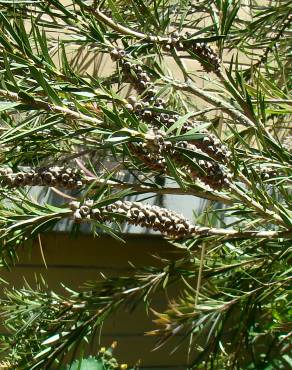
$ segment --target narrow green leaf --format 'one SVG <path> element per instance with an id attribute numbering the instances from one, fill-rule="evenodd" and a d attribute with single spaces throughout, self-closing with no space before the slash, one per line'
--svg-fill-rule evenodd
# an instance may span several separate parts
<path id="1" fill-rule="evenodd" d="M 20 105 L 22 103 L 18 102 L 10 102 L 0 101 L 0 112 L 1 112 L 12 109 Z"/>

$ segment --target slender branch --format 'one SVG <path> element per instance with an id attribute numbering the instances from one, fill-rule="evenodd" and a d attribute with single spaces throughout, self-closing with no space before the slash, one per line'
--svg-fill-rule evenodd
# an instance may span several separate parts
<path id="1" fill-rule="evenodd" d="M 209 200 L 219 202 L 226 204 L 233 204 L 232 199 L 227 195 L 215 191 L 211 192 L 202 190 L 196 190 L 191 188 L 181 189 L 183 188 L 164 187 L 162 188 L 154 186 L 144 185 L 110 180 L 88 175 L 86 176 L 83 171 L 76 170 L 70 167 L 62 167 L 55 166 L 36 170 L 32 169 L 26 169 L 26 172 L 15 172 L 13 173 L 11 169 L 3 167 L 2 169 L 0 166 L 0 184 L 3 186 L 7 185 L 11 188 L 17 188 L 25 186 L 51 186 L 55 188 L 62 188 L 77 189 L 85 185 L 101 186 L 106 185 L 115 189 L 127 189 L 139 193 L 148 193 L 182 195 L 190 195 Z"/>
<path id="2" fill-rule="evenodd" d="M 20 102 L 26 104 L 28 104 L 37 109 L 42 109 L 51 112 L 61 113 L 74 119 L 99 125 L 104 123 L 100 120 L 94 117 L 89 116 L 72 110 L 66 107 L 58 106 L 44 101 L 36 98 L 28 101 L 23 98 L 19 96 L 19 94 L 3 90 L 0 90 L 0 96 L 10 101 Z"/>
<path id="3" fill-rule="evenodd" d="M 234 119 L 240 123 L 248 127 L 255 127 L 254 121 L 252 121 L 236 108 L 230 104 L 226 102 L 215 96 L 208 93 L 196 86 L 194 84 L 190 79 L 185 83 L 168 78 L 164 78 L 162 79 L 171 84 L 176 88 L 183 91 L 190 92 L 200 98 L 213 105 L 229 115 Z"/>
<path id="4" fill-rule="evenodd" d="M 105 184 L 115 188 L 116 189 L 130 189 L 136 192 L 143 193 L 147 192 L 148 193 L 154 193 L 162 195 L 190 195 L 209 200 L 214 201 L 221 202 L 225 204 L 233 204 L 232 199 L 226 195 L 219 193 L 215 191 L 213 193 L 205 191 L 196 190 L 188 188 L 187 189 L 166 187 L 160 188 L 143 185 L 127 183 L 123 182 L 123 183 L 118 182 L 99 178 L 87 178 L 89 183 L 93 183 L 97 185 L 103 185 Z"/>
<path id="5" fill-rule="evenodd" d="M 266 104 L 267 103 L 276 104 L 283 104 L 292 106 L 292 100 L 290 99 L 265 99 Z M 256 103 L 258 101 L 255 99 L 251 99 L 253 100 L 251 101 Z"/>
<path id="6" fill-rule="evenodd" d="M 250 207 L 254 209 L 260 214 L 267 218 L 267 217 L 279 224 L 283 226 L 286 226 L 285 222 L 283 222 L 282 218 L 276 213 L 264 207 L 238 188 L 236 185 L 232 184 L 231 183 L 230 187 L 233 193 L 235 193 L 244 203 L 245 204 L 249 205 Z"/>
<path id="7" fill-rule="evenodd" d="M 124 26 L 114 21 L 110 18 L 108 17 L 97 8 L 92 7 L 84 5 L 93 15 L 97 20 L 105 24 L 120 34 L 127 36 L 131 36 L 137 39 L 143 40 L 147 39 L 152 42 L 166 42 L 168 39 L 168 37 L 164 37 L 144 34 L 145 33 L 139 32 Z"/>
<path id="8" fill-rule="evenodd" d="M 11 224 L 1 228 L 3 240 L 11 233 L 20 228 L 26 227 L 30 228 L 51 220 L 61 220 L 69 217 L 78 222 L 97 222 L 102 224 L 116 220 L 120 222 L 127 222 L 128 224 L 137 225 L 158 231 L 163 235 L 175 240 L 180 239 L 186 239 L 194 237 L 219 237 L 221 241 L 233 239 L 268 239 L 291 238 L 292 234 L 292 229 L 275 231 L 263 230 L 241 230 L 218 228 L 203 227 L 194 225 L 183 216 L 175 212 L 168 209 L 139 202 L 119 201 L 97 208 L 91 200 L 87 200 L 82 204 L 76 201 L 69 202 L 70 209 L 66 208 L 52 213 L 28 218 Z"/>
<path id="9" fill-rule="evenodd" d="M 78 202 L 74 201 L 69 204 L 72 211 L 73 218 L 78 222 L 87 222 L 93 220 L 103 223 L 107 221 L 113 221 L 114 217 L 121 218 L 130 224 L 146 227 L 160 232 L 164 235 L 172 239 L 181 239 L 190 238 L 196 236 L 200 236 L 204 237 L 213 236 L 222 237 L 222 240 L 253 238 L 260 238 L 277 239 L 283 237 L 291 237 L 292 233 L 292 229 L 283 231 L 251 230 L 244 230 L 244 231 L 232 229 L 203 227 L 194 225 L 183 216 L 168 209 L 138 202 L 122 201 L 117 201 L 104 207 L 94 208 L 93 201 L 87 200 L 82 205 Z"/>

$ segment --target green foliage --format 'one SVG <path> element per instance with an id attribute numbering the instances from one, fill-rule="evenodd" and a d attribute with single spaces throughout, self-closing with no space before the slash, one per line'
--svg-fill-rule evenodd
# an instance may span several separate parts
<path id="1" fill-rule="evenodd" d="M 76 360 L 72 365 L 68 365 L 65 369 L 66 370 L 104 370 L 105 368 L 103 365 L 102 361 L 97 359 L 91 358 L 87 359 L 83 359 L 80 361 Z"/>
<path id="2" fill-rule="evenodd" d="M 113 342 L 113 346 L 108 348 L 109 349 L 101 348 L 101 349 L 96 357 L 91 356 L 87 358 L 83 358 L 76 360 L 71 364 L 66 365 L 66 366 L 60 370 L 107 370 L 124 369 L 134 370 L 134 368 L 130 369 L 128 367 L 126 364 L 119 365 L 117 361 L 113 356 L 113 350 L 116 344 Z"/>
<path id="3" fill-rule="evenodd" d="M 64 287 L 64 294 L 52 293 L 48 282 L 39 280 L 34 287 L 26 284 L 20 289 L 5 286 L 0 306 L 0 318 L 7 331 L 1 337 L 0 347 L 5 361 L 13 369 L 48 369 L 61 365 L 67 370 L 115 369 L 119 365 L 109 353 L 63 365 L 65 355 L 75 356 L 80 348 L 86 348 L 106 320 L 117 311 L 142 305 L 153 317 L 158 328 L 147 334 L 154 336 L 153 346 L 158 348 L 170 340 L 175 350 L 179 348 L 178 337 L 189 344 L 189 369 L 286 369 L 291 363 L 288 344 L 291 339 L 291 238 L 292 231 L 291 194 L 292 36 L 292 1 L 271 1 L 268 7 L 261 1 L 251 0 L 248 9 L 243 1 L 215 0 L 190 1 L 180 0 L 28 1 L 0 1 L 0 259 L 3 266 L 13 268 L 20 248 L 24 248 L 42 233 L 54 230 L 61 222 L 70 220 L 68 231 L 75 235 L 81 231 L 80 223 L 89 223 L 93 234 L 107 233 L 123 242 L 121 224 L 126 223 L 149 227 L 162 232 L 179 252 L 178 260 L 157 259 L 156 267 L 148 266 L 140 270 L 134 267 L 131 274 L 118 277 L 99 277 L 76 292 Z M 171 210 L 128 202 L 129 197 L 140 195 L 144 204 L 150 198 L 161 201 L 166 193 L 206 199 L 204 208 L 189 222 Z M 172 285 L 180 286 L 180 294 L 161 312 L 154 311 L 151 302 L 157 291 L 165 290 Z M 51 204 L 49 196 L 53 190 L 60 198 L 59 204 Z M 42 186 L 41 196 L 35 190 L 35 186 Z"/>

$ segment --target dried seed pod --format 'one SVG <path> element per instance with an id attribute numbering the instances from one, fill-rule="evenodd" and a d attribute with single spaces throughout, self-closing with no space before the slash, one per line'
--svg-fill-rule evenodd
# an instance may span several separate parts
<path id="1" fill-rule="evenodd" d="M 69 179 L 66 187 L 69 189 L 74 189 L 76 186 L 76 182 L 75 180 L 71 178 L 72 179 Z"/>
<path id="2" fill-rule="evenodd" d="M 37 174 L 35 174 L 32 180 L 32 185 L 37 185 L 42 186 L 43 184 L 43 180 L 41 175 Z"/>
<path id="3" fill-rule="evenodd" d="M 140 102 L 136 102 L 138 103 L 135 103 L 134 107 L 135 111 L 140 111 L 142 108 L 142 104 Z"/>
<path id="4" fill-rule="evenodd" d="M 133 105 L 137 102 L 137 97 L 135 96 L 129 96 L 128 99 L 129 103 Z"/>
<path id="5" fill-rule="evenodd" d="M 135 71 L 138 72 L 142 72 L 143 71 L 142 67 L 138 64 L 136 64 L 135 66 L 134 64 Z"/>
<path id="6" fill-rule="evenodd" d="M 134 110 L 134 107 L 130 104 L 126 104 L 125 107 L 127 110 L 132 111 Z"/>
<path id="7" fill-rule="evenodd" d="M 72 201 L 69 203 L 70 209 L 75 211 L 76 210 L 80 207 L 80 202 L 76 201 Z"/>
<path id="8" fill-rule="evenodd" d="M 8 167 L 3 167 L 5 168 L 0 168 L 0 176 L 6 176 L 13 173 L 13 170 L 12 169 Z"/>
<path id="9" fill-rule="evenodd" d="M 61 175 L 61 179 L 63 183 L 67 183 L 68 182 L 70 178 L 69 174 L 65 173 Z"/>
<path id="10" fill-rule="evenodd" d="M 19 182 L 17 183 L 22 183 L 24 181 L 25 177 L 23 172 L 21 172 L 15 175 L 15 181 Z"/>
<path id="11" fill-rule="evenodd" d="M 1 183 L 4 184 L 8 183 L 12 186 L 64 186 L 70 188 L 79 188 L 83 186 L 82 175 L 83 177 L 83 171 L 76 169 L 61 167 L 57 167 L 44 168 L 40 168 L 36 170 L 30 170 L 27 172 L 22 172 L 12 173 L 9 170 L 10 175 L 7 174 L 7 171 L 2 171 Z M 12 177 L 9 181 L 8 176 Z M 86 183 L 86 180 L 83 181 Z"/>
<path id="12" fill-rule="evenodd" d="M 102 214 L 100 210 L 96 208 L 95 208 L 91 210 L 91 214 L 93 219 L 100 221 L 102 220 Z"/>
<path id="13" fill-rule="evenodd" d="M 80 213 L 79 209 L 78 209 L 74 212 L 73 217 L 75 222 L 79 222 L 82 221 L 83 217 L 82 216 Z"/>
<path id="14" fill-rule="evenodd" d="M 157 206 L 153 206 L 137 202 L 122 201 L 118 201 L 112 204 L 102 207 L 99 209 L 77 204 L 79 203 L 74 201 L 70 203 L 70 208 L 74 211 L 73 216 L 74 220 L 78 222 L 91 218 L 100 221 L 111 221 L 113 217 L 112 213 L 119 215 L 126 215 L 128 223 L 135 225 L 150 227 L 154 230 L 159 231 L 164 234 L 173 238 L 177 238 L 190 236 L 194 233 L 195 227 L 186 219 L 181 215 L 177 214 L 174 212 Z M 92 202 L 87 203 L 93 206 Z"/>
<path id="15" fill-rule="evenodd" d="M 89 215 L 90 211 L 90 207 L 86 206 L 87 205 L 82 205 L 79 209 L 80 214 L 84 217 L 88 215 Z"/>
<path id="16" fill-rule="evenodd" d="M 110 53 L 110 55 L 112 59 L 113 60 L 115 61 L 119 59 L 119 53 L 117 49 L 113 49 Z"/>
<path id="17" fill-rule="evenodd" d="M 14 186 L 14 181 L 13 177 L 9 174 L 3 179 L 1 179 L 1 184 L 6 185 L 11 187 Z"/>
<path id="18" fill-rule="evenodd" d="M 147 120 L 152 118 L 153 116 L 153 112 L 148 110 L 144 110 L 142 113 L 143 118 L 145 118 Z"/>
<path id="19" fill-rule="evenodd" d="M 113 61 L 116 61 L 123 58 L 126 54 L 124 50 L 118 49 L 113 49 L 112 51 L 111 49 L 110 55 Z"/>
<path id="20" fill-rule="evenodd" d="M 128 70 L 130 70 L 132 68 L 133 64 L 130 62 L 124 62 L 123 65 L 124 68 Z"/>
<path id="21" fill-rule="evenodd" d="M 76 188 L 79 189 L 82 187 L 83 187 L 83 182 L 81 180 L 77 180 L 76 183 Z"/>
<path id="22" fill-rule="evenodd" d="M 88 207 L 92 207 L 94 205 L 94 201 L 92 199 L 88 199 L 83 203 Z"/>

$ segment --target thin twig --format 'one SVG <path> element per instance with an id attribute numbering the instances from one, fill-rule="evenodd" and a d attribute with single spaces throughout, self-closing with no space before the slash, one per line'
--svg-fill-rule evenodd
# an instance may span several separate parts
<path id="1" fill-rule="evenodd" d="M 99 125 L 103 124 L 103 121 L 96 118 L 72 110 L 66 107 L 54 105 L 54 104 L 46 102 L 37 98 L 33 98 L 32 100 L 28 101 L 21 97 L 16 93 L 11 92 L 3 90 L 0 90 L 0 95 L 8 100 L 27 104 L 37 109 L 44 110 L 51 112 L 55 112 L 64 114 L 72 118 L 85 122 L 89 122 L 96 125 Z"/>
<path id="2" fill-rule="evenodd" d="M 82 207 L 85 207 L 77 202 L 70 203 L 73 218 L 78 222 L 112 222 L 115 215 L 119 218 L 121 215 L 125 222 L 130 224 L 143 226 L 160 232 L 171 239 L 181 239 L 190 238 L 198 236 L 205 237 L 214 236 L 221 237 L 220 240 L 241 239 L 252 239 L 256 238 L 261 239 L 274 239 L 291 237 L 292 233 L 292 229 L 283 231 L 257 230 L 240 230 L 220 228 L 204 227 L 194 225 L 183 216 L 177 213 L 162 207 L 153 206 L 139 202 L 119 201 L 106 206 L 101 207 L 97 210 L 93 205 L 85 204 L 86 213 L 83 218 L 80 212 L 84 212 Z"/>
<path id="3" fill-rule="evenodd" d="M 190 195 L 209 200 L 214 201 L 221 202 L 225 204 L 232 204 L 233 200 L 229 196 L 219 193 L 215 191 L 211 193 L 211 192 L 196 190 L 188 188 L 187 189 L 166 187 L 161 188 L 153 187 L 145 185 L 134 184 L 132 183 L 120 182 L 98 178 L 87 178 L 87 181 L 96 185 L 103 185 L 105 184 L 109 186 L 113 187 L 117 189 L 130 189 L 138 193 L 154 193 L 162 195 Z"/>
<path id="4" fill-rule="evenodd" d="M 226 204 L 233 204 L 234 202 L 228 195 L 214 191 L 208 191 L 200 190 L 189 188 L 184 189 L 175 187 L 164 187 L 162 188 L 153 186 L 137 184 L 133 183 L 114 181 L 93 176 L 83 175 L 79 177 L 81 181 L 88 185 L 101 186 L 107 185 L 112 188 L 117 189 L 127 189 L 137 193 L 153 193 L 163 195 L 190 195 L 209 200 L 219 202 Z M 26 182 L 21 184 L 13 183 L 9 184 L 9 187 L 18 187 L 16 188 L 27 186 L 48 186 L 47 184 L 42 182 L 34 184 L 32 179 L 30 183 Z M 23 175 L 24 172 L 13 172 L 15 173 L 1 174 L 0 179 L 0 183 L 2 181 L 2 185 L 6 183 L 7 178 L 17 178 L 18 175 Z M 54 191 L 62 195 L 63 193 L 56 189 L 57 184 L 54 188 Z M 65 197 L 71 198 L 70 194 Z M 86 168 L 81 167 L 85 172 Z M 58 186 L 62 188 L 62 183 Z M 80 167 L 81 162 L 78 162 Z M 30 171 L 27 169 L 26 173 Z M 116 170 L 120 169 L 120 166 Z M 77 186 L 77 182 L 75 185 Z"/>
<path id="5" fill-rule="evenodd" d="M 130 36 L 140 40 L 144 40 L 147 39 L 152 42 L 158 43 L 162 42 L 166 42 L 168 39 L 168 37 L 164 37 L 152 35 L 148 35 L 144 33 L 140 32 L 134 30 L 124 26 L 114 21 L 99 10 L 98 8 L 88 6 L 84 5 L 88 10 L 90 10 L 94 17 L 99 21 L 105 24 L 120 34 L 127 36 Z"/>
<path id="6" fill-rule="evenodd" d="M 257 211 L 260 214 L 266 218 L 270 219 L 279 224 L 283 226 L 287 226 L 286 225 L 282 218 L 276 213 L 264 207 L 238 188 L 236 185 L 232 184 L 230 186 L 233 193 L 246 204 Z"/>
<path id="7" fill-rule="evenodd" d="M 190 80 L 185 83 L 172 79 L 164 77 L 163 80 L 172 84 L 176 88 L 183 91 L 190 92 L 200 98 L 211 104 L 217 108 L 230 115 L 234 119 L 238 122 L 248 127 L 255 127 L 254 121 L 252 121 L 236 108 L 231 105 L 225 101 L 217 97 L 194 85 L 194 83 Z"/>

